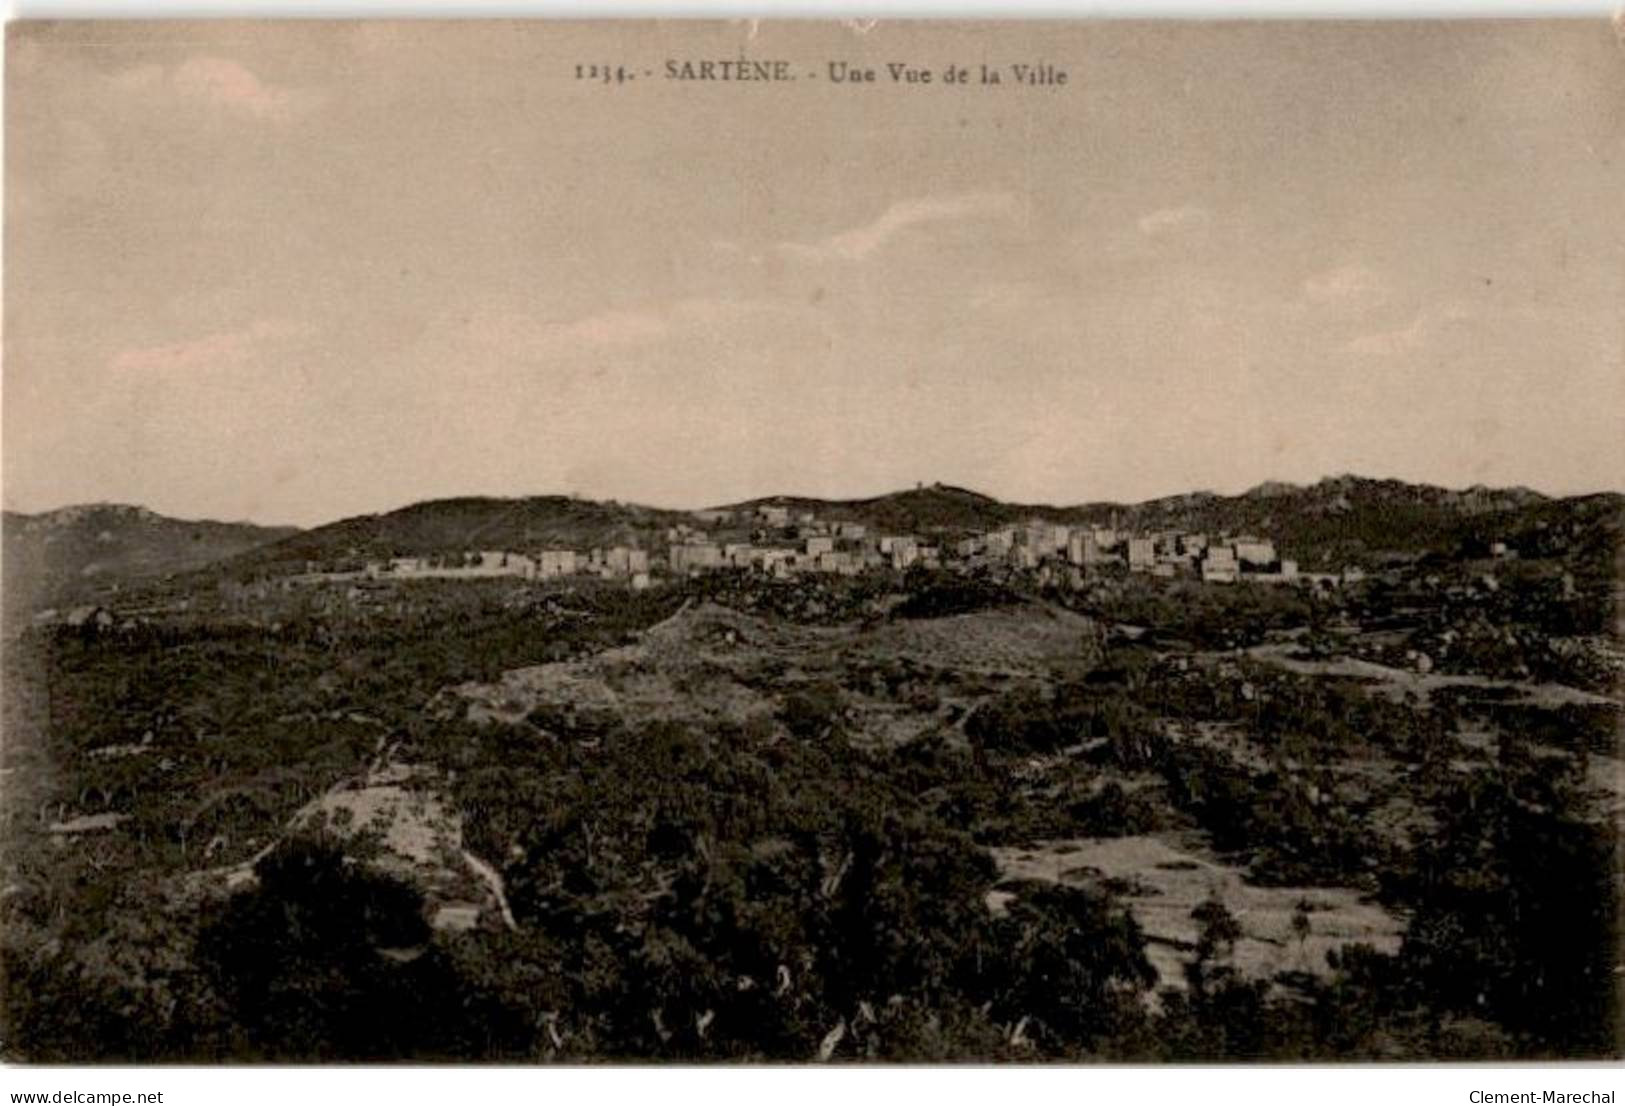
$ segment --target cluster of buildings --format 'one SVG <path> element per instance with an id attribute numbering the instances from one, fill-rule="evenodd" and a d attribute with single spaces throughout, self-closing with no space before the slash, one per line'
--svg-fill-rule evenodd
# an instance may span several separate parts
<path id="1" fill-rule="evenodd" d="M 940 549 L 909 535 L 875 535 L 863 524 L 848 521 L 825 522 L 813 512 L 768 505 L 742 518 L 730 512 L 703 512 L 702 521 L 729 528 L 729 540 L 720 539 L 714 532 L 679 523 L 665 533 L 668 541 L 667 566 L 676 575 L 716 569 L 755 570 L 780 578 L 807 571 L 852 576 L 871 569 L 905 569 L 915 564 L 940 565 Z"/>
<path id="2" fill-rule="evenodd" d="M 1133 532 L 1110 526 L 1074 526 L 1037 518 L 980 532 L 963 533 L 953 541 L 929 540 L 913 533 L 879 533 L 863 523 L 822 519 L 813 511 L 763 504 L 752 509 L 699 511 L 664 530 L 664 554 L 629 545 L 590 549 L 548 548 L 526 553 L 492 550 L 426 557 L 397 557 L 367 565 L 365 576 L 376 579 L 516 577 L 527 581 L 586 576 L 625 580 L 635 589 L 649 587 L 653 575 L 687 576 L 716 571 L 756 572 L 780 579 L 806 573 L 853 575 L 876 569 L 905 570 L 912 567 L 973 569 L 996 568 L 1037 573 L 1041 582 L 1080 584 L 1087 575 L 1111 569 L 1222 584 L 1246 580 L 1267 583 L 1342 583 L 1342 578 L 1300 572 L 1296 561 L 1280 557 L 1272 541 L 1254 536 L 1177 531 Z"/>
<path id="3" fill-rule="evenodd" d="M 588 575 L 606 579 L 626 579 L 634 589 L 647 588 L 650 583 L 650 558 L 647 550 L 625 546 L 594 548 L 585 552 L 563 548 L 542 549 L 531 554 L 502 550 L 491 550 L 435 556 L 397 557 L 368 564 L 364 576 L 373 579 L 402 579 L 514 577 L 527 580 L 544 580 L 569 576 Z"/>
<path id="4" fill-rule="evenodd" d="M 1170 531 L 1145 534 L 1098 526 L 1079 527 L 1038 519 L 967 535 L 954 542 L 937 544 L 910 533 L 872 534 L 861 523 L 821 521 L 815 513 L 761 505 L 747 519 L 710 517 L 701 520 L 711 526 L 747 524 L 751 529 L 750 540 L 722 541 L 710 530 L 683 524 L 668 530 L 668 568 L 677 575 L 721 569 L 755 569 L 779 576 L 802 572 L 858 573 L 873 568 L 907 569 L 912 566 L 977 568 L 989 566 L 1034 571 L 1049 579 L 1063 573 L 1076 582 L 1089 572 L 1116 565 L 1130 572 L 1166 577 L 1193 577 L 1209 583 L 1233 583 L 1243 579 L 1290 583 L 1302 581 L 1296 561 L 1280 557 L 1272 541 L 1248 535 L 1215 535 Z"/>
<path id="5" fill-rule="evenodd" d="M 1235 583 L 1244 576 L 1266 582 L 1297 582 L 1299 568 L 1294 560 L 1279 558 L 1273 542 L 1252 536 L 1211 535 L 1178 531 L 1131 533 L 1112 526 L 1071 526 L 1034 518 L 1019 526 L 1009 526 L 961 540 L 954 549 L 961 558 L 972 562 L 1003 561 L 1018 569 L 1041 569 L 1047 564 L 1064 565 L 1089 571 L 1111 566 L 1161 577 L 1194 577 L 1210 583 Z"/>

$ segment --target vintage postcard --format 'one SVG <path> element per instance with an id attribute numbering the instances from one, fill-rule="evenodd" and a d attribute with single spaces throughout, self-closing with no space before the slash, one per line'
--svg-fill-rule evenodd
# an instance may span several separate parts
<path id="1" fill-rule="evenodd" d="M 1608 19 L 1380 22 L 74 21 L 12 23 L 6 40 L 1 1042 L 11 1063 L 1145 1063 L 1608 1059 L 1620 1056 L 1621 528 L 1625 486 L 1625 50 Z"/>

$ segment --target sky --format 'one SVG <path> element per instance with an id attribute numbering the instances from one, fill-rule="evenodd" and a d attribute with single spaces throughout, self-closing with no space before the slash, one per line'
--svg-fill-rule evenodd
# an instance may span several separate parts
<path id="1" fill-rule="evenodd" d="M 307 525 L 441 496 L 557 494 L 691 508 L 777 493 L 853 498 L 941 480 L 1020 502 L 1124 501 L 1351 472 L 1447 485 L 1527 485 L 1556 495 L 1625 487 L 1625 52 L 1618 29 L 1598 19 L 1567 22 L 1087 24 L 12 23 L 6 62 L 5 313 L 0 478 L 7 509 L 33 511 L 94 501 L 138 503 L 167 514 Z M 771 84 L 661 81 L 665 60 L 788 59 L 797 80 Z M 942 67 L 1045 62 L 1067 70 L 1062 87 L 944 86 Z M 831 84 L 828 62 L 931 68 L 932 86 Z M 576 65 L 625 64 L 639 76 L 620 86 L 574 79 Z"/>

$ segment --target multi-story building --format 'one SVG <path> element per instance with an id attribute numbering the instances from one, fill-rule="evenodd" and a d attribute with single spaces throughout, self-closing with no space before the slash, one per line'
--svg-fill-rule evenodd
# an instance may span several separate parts
<path id="1" fill-rule="evenodd" d="M 894 535 L 881 537 L 878 544 L 879 552 L 891 560 L 893 567 L 902 568 L 914 562 L 918 554 L 918 539 L 911 535 Z"/>
<path id="2" fill-rule="evenodd" d="M 577 570 L 577 552 L 571 549 L 548 549 L 540 552 L 536 559 L 536 577 L 545 579 L 574 574 Z"/>
<path id="3" fill-rule="evenodd" d="M 1277 556 L 1273 543 L 1268 540 L 1240 538 L 1233 543 L 1236 559 L 1243 564 L 1252 567 L 1263 567 L 1275 563 Z"/>
<path id="4" fill-rule="evenodd" d="M 813 565 L 818 571 L 838 573 L 844 575 L 852 575 L 859 571 L 860 566 L 857 558 L 852 553 L 831 551 L 818 554 Z"/>
<path id="5" fill-rule="evenodd" d="M 594 550 L 589 563 L 601 566 L 610 575 L 626 575 L 648 569 L 648 556 L 646 551 L 623 546 L 616 546 L 602 551 Z"/>
<path id="6" fill-rule="evenodd" d="M 710 542 L 691 542 L 671 546 L 669 552 L 669 564 L 673 573 L 682 574 L 721 567 L 723 561 L 721 548 L 717 544 Z"/>
<path id="7" fill-rule="evenodd" d="M 1233 548 L 1227 545 L 1210 545 L 1206 550 L 1200 563 L 1202 582 L 1221 583 L 1233 583 L 1239 579 L 1240 566 L 1235 557 Z"/>
<path id="8" fill-rule="evenodd" d="M 1097 531 L 1078 529 L 1070 534 L 1067 546 L 1067 560 L 1075 565 L 1094 565 L 1112 559 L 1098 539 Z"/>
<path id="9" fill-rule="evenodd" d="M 1034 555 L 1041 558 L 1053 552 L 1055 547 L 1054 525 L 1044 520 L 1032 519 L 1024 523 L 1016 535 L 1016 543 L 1033 551 Z"/>
<path id="10" fill-rule="evenodd" d="M 798 567 L 798 554 L 793 550 L 781 548 L 760 548 L 753 551 L 754 556 L 760 564 L 763 570 L 769 574 L 781 578 L 786 577 Z"/>

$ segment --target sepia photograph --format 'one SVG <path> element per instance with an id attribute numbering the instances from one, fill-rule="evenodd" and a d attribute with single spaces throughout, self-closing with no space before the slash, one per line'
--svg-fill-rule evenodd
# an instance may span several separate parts
<path id="1" fill-rule="evenodd" d="M 0 428 L 0 1061 L 33 1065 L 1217 1065 L 1616 1062 L 1624 1057 L 1620 818 L 1625 809 L 1625 20 L 1067 20 L 17 20 L 5 36 L 3 424 Z M 1613 1102 L 1579 1078 L 1552 1102 Z"/>

